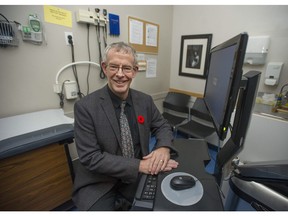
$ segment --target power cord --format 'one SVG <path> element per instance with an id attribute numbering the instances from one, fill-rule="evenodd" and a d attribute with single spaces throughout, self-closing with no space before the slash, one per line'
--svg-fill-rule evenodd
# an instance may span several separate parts
<path id="1" fill-rule="evenodd" d="M 100 25 L 100 13 L 99 15 L 100 9 L 98 8 L 96 8 L 95 11 L 97 15 L 97 25 L 95 25 L 97 38 L 98 43 L 99 57 L 99 64 L 101 64 L 102 60 L 101 45 L 100 30 L 101 26 Z M 101 79 L 105 79 L 105 77 L 106 77 L 104 72 L 101 66 L 100 69 L 100 77 Z"/>
<path id="2" fill-rule="evenodd" d="M 61 91 L 62 92 L 58 93 L 58 95 L 60 99 L 60 107 L 63 108 L 64 106 L 64 95 L 63 91 L 65 82 L 71 81 L 69 80 L 65 80 L 62 84 Z"/>
<path id="3" fill-rule="evenodd" d="M 84 95 L 85 96 L 81 91 L 78 77 L 77 69 L 76 65 L 72 65 L 72 68 L 73 72 L 76 82 L 78 89 L 78 95 L 81 99 Z M 68 42 L 71 46 L 72 62 L 75 62 L 74 51 L 74 46 L 73 42 L 72 37 L 71 35 L 68 35 Z"/>
<path id="4" fill-rule="evenodd" d="M 103 9 L 104 21 L 103 35 L 104 47 L 105 49 L 107 46 L 107 10 L 105 9 Z"/>

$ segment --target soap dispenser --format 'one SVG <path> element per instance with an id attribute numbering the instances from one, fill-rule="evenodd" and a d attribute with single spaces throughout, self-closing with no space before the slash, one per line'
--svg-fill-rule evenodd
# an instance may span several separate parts
<path id="1" fill-rule="evenodd" d="M 264 83 L 267 85 L 272 86 L 274 86 L 278 84 L 280 75 L 283 65 L 283 63 L 281 62 L 272 62 L 270 63 L 269 63 L 266 69 L 265 79 Z"/>

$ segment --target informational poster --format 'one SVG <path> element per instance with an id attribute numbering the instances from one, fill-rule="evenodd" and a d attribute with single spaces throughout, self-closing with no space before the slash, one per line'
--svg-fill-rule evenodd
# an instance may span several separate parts
<path id="1" fill-rule="evenodd" d="M 148 58 L 147 61 L 147 67 L 146 74 L 146 78 L 151 78 L 156 77 L 157 65 L 157 59 L 155 58 Z"/>
<path id="2" fill-rule="evenodd" d="M 129 39 L 130 43 L 143 45 L 143 22 L 134 19 L 130 19 L 129 22 Z"/>
<path id="3" fill-rule="evenodd" d="M 158 27 L 155 25 L 150 24 L 146 24 L 146 46 L 150 46 L 157 47 L 158 42 L 157 41 L 158 31 Z"/>
<path id="4" fill-rule="evenodd" d="M 58 7 L 44 5 L 44 17 L 45 21 L 51 23 L 61 25 L 72 28 L 72 15 L 71 11 L 65 10 Z"/>

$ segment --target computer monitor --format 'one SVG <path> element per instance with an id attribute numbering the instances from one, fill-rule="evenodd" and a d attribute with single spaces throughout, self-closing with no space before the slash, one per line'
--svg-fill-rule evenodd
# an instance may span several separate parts
<path id="1" fill-rule="evenodd" d="M 245 55 L 246 47 L 248 39 L 248 35 L 245 33 L 238 35 L 215 47 L 210 51 L 210 60 L 208 76 L 206 83 L 204 97 L 204 101 L 209 111 L 214 123 L 215 128 L 220 140 L 224 140 L 227 134 L 231 116 L 235 106 L 242 76 L 242 67 Z"/>
<path id="2" fill-rule="evenodd" d="M 226 138 L 229 128 L 231 128 L 231 136 L 218 153 L 216 163 L 216 172 L 221 172 L 222 167 L 242 149 L 250 121 L 250 119 L 257 92 L 260 76 L 260 72 L 256 71 L 250 71 L 244 75 L 242 69 L 248 38 L 248 33 L 242 33 L 213 48 L 210 53 L 210 57 L 209 72 L 205 87 L 204 100 L 206 106 L 212 118 L 215 128 L 220 140 L 224 140 Z M 236 107 L 233 124 L 230 122 L 232 114 Z"/>

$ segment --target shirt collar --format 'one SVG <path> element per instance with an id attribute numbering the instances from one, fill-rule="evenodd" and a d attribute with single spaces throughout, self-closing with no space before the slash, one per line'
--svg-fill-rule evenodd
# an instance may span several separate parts
<path id="1" fill-rule="evenodd" d="M 112 92 L 110 88 L 108 86 L 108 91 L 112 101 L 114 107 L 116 108 L 120 107 L 120 106 L 122 102 L 122 100 Z M 130 92 L 130 89 L 128 95 L 128 96 L 126 100 L 126 105 L 127 103 L 130 107 L 132 104 L 132 100 Z"/>

